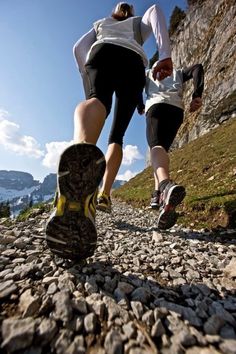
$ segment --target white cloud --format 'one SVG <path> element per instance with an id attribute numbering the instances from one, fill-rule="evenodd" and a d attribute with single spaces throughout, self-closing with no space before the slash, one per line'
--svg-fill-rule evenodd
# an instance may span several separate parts
<path id="1" fill-rule="evenodd" d="M 73 141 L 68 142 L 64 141 L 60 142 L 51 142 L 46 144 L 46 149 L 47 151 L 44 158 L 42 163 L 44 166 L 54 170 L 55 172 L 58 164 L 59 158 L 59 157 L 63 150 L 69 146 L 73 144 Z"/>
<path id="2" fill-rule="evenodd" d="M 9 113 L 5 110 L 0 108 L 0 121 L 8 117 L 9 115 Z"/>
<path id="3" fill-rule="evenodd" d="M 116 179 L 118 180 L 122 180 L 127 181 L 134 177 L 135 176 L 139 173 L 141 172 L 133 172 L 129 170 L 126 170 L 125 173 L 117 175 Z"/>
<path id="4" fill-rule="evenodd" d="M 144 158 L 140 152 L 139 151 L 137 146 L 130 145 L 126 145 L 123 150 L 123 157 L 122 164 L 125 165 L 131 165 L 133 164 L 135 160 L 141 160 Z"/>
<path id="5" fill-rule="evenodd" d="M 40 146 L 36 140 L 33 137 L 25 135 L 21 135 L 19 131 L 20 130 L 20 126 L 12 121 L 9 120 L 9 112 L 0 109 L 0 143 L 4 148 L 13 152 L 19 155 L 25 155 L 30 157 L 39 158 L 43 156 L 44 152 L 40 150 Z"/>

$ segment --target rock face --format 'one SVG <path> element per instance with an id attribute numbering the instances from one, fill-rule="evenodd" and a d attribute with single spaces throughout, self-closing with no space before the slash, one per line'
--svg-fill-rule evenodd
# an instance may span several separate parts
<path id="1" fill-rule="evenodd" d="M 29 173 L 22 172 L 18 171 L 8 171 L 2 170 L 0 173 L 0 203 L 9 201 L 12 215 L 16 215 L 23 209 L 34 204 L 48 201 L 53 199 L 56 189 L 57 182 L 55 173 L 51 173 L 45 177 L 42 183 L 38 181 L 34 180 L 33 176 Z M 115 180 L 113 184 L 112 188 L 115 189 L 119 187 L 125 183 L 125 181 L 119 180 Z"/>
<path id="2" fill-rule="evenodd" d="M 236 82 L 235 78 L 236 66 L 236 3 L 234 0 L 205 0 L 200 4 L 196 4 L 188 9 L 186 16 L 171 40 L 172 44 L 172 59 L 176 67 L 183 67 L 198 63 L 202 63 L 205 71 L 205 87 L 203 97 L 203 106 L 200 111 L 192 114 L 188 113 L 189 105 L 191 100 L 192 88 L 192 81 L 186 85 L 185 98 L 185 120 L 176 139 L 175 146 L 180 146 L 194 139 L 220 124 L 225 120 L 236 116 Z"/>
<path id="3" fill-rule="evenodd" d="M 0 353 L 5 354 L 80 354 L 85 353 L 112 354 L 229 354 L 236 353 L 236 299 L 235 295 L 236 283 L 236 230 L 223 230 L 217 233 L 183 228 L 177 225 L 168 231 L 161 233 L 156 230 L 155 225 L 157 214 L 153 211 L 149 212 L 114 202 L 112 216 L 98 211 L 96 222 L 98 233 L 98 240 L 95 254 L 84 263 L 76 264 L 54 257 L 47 247 L 45 240 L 45 224 L 49 215 L 45 213 L 36 215 L 25 222 L 13 222 L 10 226 L 0 222 L 0 333 Z"/>
<path id="4" fill-rule="evenodd" d="M 38 189 L 32 193 L 32 197 L 36 200 L 38 197 L 39 201 L 42 201 L 50 199 L 52 195 L 54 195 L 56 188 L 56 183 L 57 183 L 56 179 L 56 175 L 55 173 L 51 173 L 45 177 L 43 181 L 40 185 Z M 48 198 L 47 197 L 48 195 Z"/>
<path id="5" fill-rule="evenodd" d="M 39 181 L 34 180 L 33 176 L 29 173 L 17 171 L 11 171 L 1 170 L 0 173 L 0 186 L 1 188 L 17 190 L 18 191 L 27 188 L 35 187 L 39 185 Z"/>
<path id="6" fill-rule="evenodd" d="M 33 176 L 29 173 L 18 171 L 8 171 L 2 170 L 0 173 L 0 202 L 4 202 L 8 201 L 10 205 L 11 213 L 16 216 L 20 211 L 31 204 L 47 201 L 53 198 L 55 193 L 56 185 L 56 174 L 51 174 L 47 175 L 42 183 L 41 183 L 33 178 Z"/>

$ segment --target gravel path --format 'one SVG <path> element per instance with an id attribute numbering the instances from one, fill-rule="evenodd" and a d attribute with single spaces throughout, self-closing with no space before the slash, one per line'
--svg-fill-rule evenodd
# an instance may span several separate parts
<path id="1" fill-rule="evenodd" d="M 166 232 L 160 233 L 154 228 L 156 213 L 133 208 L 118 202 L 113 208 L 113 215 L 108 215 L 98 211 L 96 220 L 99 234 L 96 254 L 83 264 L 76 264 L 54 257 L 46 247 L 44 239 L 44 229 L 48 214 L 36 215 L 27 221 L 6 226 L 0 222 L 0 324 L 1 328 L 0 345 L 0 353 L 35 354 L 80 354 L 84 353 L 109 354 L 118 354 L 122 353 L 137 354 L 161 353 L 166 354 L 236 354 L 236 230 L 222 230 L 217 233 L 187 229 L 177 226 Z"/>

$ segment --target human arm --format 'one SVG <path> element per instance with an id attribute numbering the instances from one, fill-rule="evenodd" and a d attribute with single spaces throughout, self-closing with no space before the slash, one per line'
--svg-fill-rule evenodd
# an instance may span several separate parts
<path id="1" fill-rule="evenodd" d="M 195 97 L 197 98 L 193 98 L 190 104 L 190 108 L 189 110 L 190 112 L 194 112 L 199 109 L 202 105 L 202 98 L 200 97 Z"/>
<path id="2" fill-rule="evenodd" d="M 91 29 L 91 30 L 82 36 L 75 44 L 73 48 L 73 53 L 78 67 L 80 72 L 83 73 L 85 64 L 86 62 L 87 55 L 92 45 L 96 40 L 96 33 L 94 29 Z"/>
<path id="3" fill-rule="evenodd" d="M 147 39 L 152 31 L 153 33 L 158 47 L 159 55 L 159 60 L 153 69 L 153 78 L 156 79 L 157 77 L 157 73 L 159 73 L 158 79 L 161 80 L 168 76 L 172 75 L 173 66 L 171 58 L 171 53 L 169 36 L 168 32 L 165 18 L 162 11 L 158 5 L 153 5 L 147 10 L 142 18 L 141 25 L 141 33 L 143 41 Z"/>
<path id="4" fill-rule="evenodd" d="M 204 70 L 202 64 L 196 64 L 182 70 L 183 78 L 183 82 L 185 82 L 191 79 L 193 79 L 193 83 L 194 89 L 192 96 L 192 100 L 190 104 L 190 112 L 194 112 L 202 106 L 202 95 L 204 87 Z"/>

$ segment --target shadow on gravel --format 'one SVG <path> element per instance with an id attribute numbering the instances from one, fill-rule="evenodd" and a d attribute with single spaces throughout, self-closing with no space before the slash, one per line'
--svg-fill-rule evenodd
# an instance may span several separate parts
<path id="1" fill-rule="evenodd" d="M 150 227 L 143 227 L 137 226 L 133 224 L 122 221 L 114 221 L 114 224 L 117 229 L 123 230 L 134 231 L 138 231 L 143 232 L 152 231 L 151 224 Z"/>
<path id="2" fill-rule="evenodd" d="M 186 330 L 191 332 L 203 344 L 205 335 L 216 336 L 212 339 L 216 348 L 218 348 L 222 340 L 229 339 L 236 340 L 236 289 L 232 291 L 222 287 L 220 293 L 212 284 L 212 288 L 201 282 L 197 283 L 190 282 L 176 286 L 167 286 L 167 279 L 161 278 L 161 272 L 149 269 L 140 264 L 140 274 L 132 274 L 132 269 L 123 273 L 114 268 L 122 266 L 124 260 L 118 258 L 111 261 L 88 263 L 81 268 L 76 266 L 68 269 L 76 278 L 81 287 L 93 297 L 95 302 L 106 296 L 107 319 L 114 320 L 115 317 L 122 317 L 122 312 L 124 316 L 126 310 L 133 315 L 133 320 L 137 321 L 144 326 L 146 333 L 149 333 L 152 326 L 155 321 L 159 320 L 164 329 L 164 332 L 170 337 L 175 334 Z M 160 348 L 159 337 L 154 340 L 156 346 Z M 196 333 L 192 328 L 195 328 Z"/>
<path id="3" fill-rule="evenodd" d="M 230 244 L 236 244 L 236 231 L 231 233 L 228 233 L 227 229 L 222 229 L 220 230 L 216 230 L 208 232 L 196 232 L 192 231 L 188 232 L 178 231 L 175 233 L 170 233 L 176 237 L 180 237 L 185 239 L 188 240 L 197 240 L 203 242 L 210 243 L 208 242 L 215 243 L 220 243 L 225 245 Z M 168 231 L 164 233 L 168 234 Z"/>
<path id="4" fill-rule="evenodd" d="M 177 238 L 182 238 L 186 240 L 197 240 L 203 242 L 210 243 L 208 242 L 215 243 L 220 243 L 225 245 L 230 244 L 236 244 L 236 230 L 231 230 L 229 233 L 229 229 L 221 227 L 210 231 L 197 232 L 192 230 L 190 231 L 184 231 L 182 230 L 173 232 L 166 230 L 160 230 L 154 226 L 146 227 L 135 226 L 134 224 L 129 223 L 122 221 L 115 221 L 114 224 L 117 229 L 124 230 L 128 230 L 129 232 L 133 231 L 133 232 L 137 231 L 142 232 L 151 232 L 155 231 L 163 235 L 171 235 Z"/>

